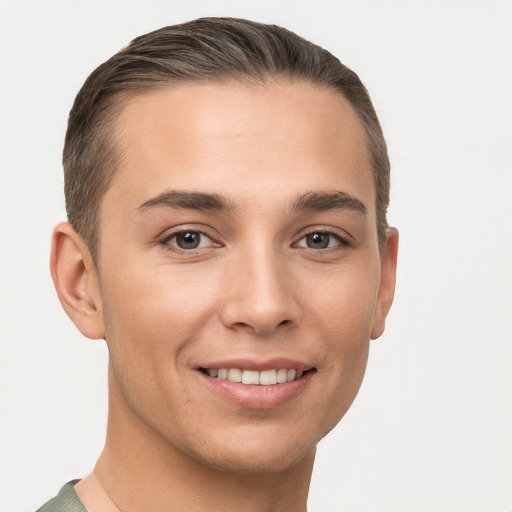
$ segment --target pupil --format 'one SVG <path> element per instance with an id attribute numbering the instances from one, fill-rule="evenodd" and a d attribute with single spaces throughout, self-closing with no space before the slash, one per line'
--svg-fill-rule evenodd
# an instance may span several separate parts
<path id="1" fill-rule="evenodd" d="M 197 248 L 199 244 L 200 239 L 200 235 L 198 233 L 188 232 L 178 234 L 177 239 L 177 243 L 180 248 L 186 249 L 190 249 Z"/>
<path id="2" fill-rule="evenodd" d="M 307 244 L 309 247 L 318 248 L 324 248 L 328 247 L 329 243 L 329 236 L 328 234 L 320 233 L 313 233 L 307 236 Z"/>

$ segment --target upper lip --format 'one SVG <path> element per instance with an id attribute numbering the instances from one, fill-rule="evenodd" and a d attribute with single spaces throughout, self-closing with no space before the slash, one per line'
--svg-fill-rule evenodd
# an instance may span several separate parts
<path id="1" fill-rule="evenodd" d="M 258 360 L 250 358 L 241 358 L 221 360 L 217 360 L 200 364 L 197 368 L 210 369 L 219 369 L 223 368 L 228 369 L 234 368 L 259 371 L 275 369 L 293 369 L 305 371 L 312 369 L 315 366 L 301 361 L 283 357 L 275 357 L 263 360 Z"/>

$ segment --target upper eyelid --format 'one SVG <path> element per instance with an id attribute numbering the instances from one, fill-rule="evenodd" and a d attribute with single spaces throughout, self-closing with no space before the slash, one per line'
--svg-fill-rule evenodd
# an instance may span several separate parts
<path id="1" fill-rule="evenodd" d="M 181 230 L 174 231 L 163 236 L 161 238 L 159 241 L 161 243 L 168 243 L 168 242 L 182 233 L 186 233 L 190 232 L 199 234 L 207 238 L 213 243 L 217 245 L 221 244 L 218 242 L 211 236 L 209 234 L 199 230 L 187 229 L 183 229 Z"/>
<path id="2" fill-rule="evenodd" d="M 189 232 L 198 233 L 203 235 L 213 240 L 217 237 L 214 235 L 208 232 L 209 230 L 202 227 L 196 227 L 192 225 L 178 226 L 172 228 L 168 228 L 164 230 L 156 237 L 157 241 L 162 241 L 167 240 L 182 233 Z"/>
<path id="3" fill-rule="evenodd" d="M 167 233 L 163 234 L 161 238 L 165 240 L 165 239 L 169 239 L 174 237 L 182 233 L 197 233 L 205 236 L 209 238 L 211 238 L 212 237 L 203 231 L 196 229 L 177 229 L 179 230 L 174 230 L 170 232 L 165 232 Z"/>
<path id="4" fill-rule="evenodd" d="M 198 251 L 203 251 L 207 249 L 218 248 L 223 246 L 223 244 L 218 242 L 208 234 L 196 229 L 178 229 L 164 235 L 156 240 L 156 243 L 164 249 L 173 253 L 183 255 L 189 254 L 191 256 L 198 253 Z M 175 244 L 170 242 L 181 233 L 186 233 L 189 232 L 197 233 L 205 237 L 209 240 L 207 247 L 199 247 L 187 249 L 182 248 Z"/>
<path id="5" fill-rule="evenodd" d="M 309 226 L 303 227 L 293 239 L 291 243 L 293 246 L 299 241 L 310 234 L 317 233 L 321 233 L 330 234 L 338 238 L 343 242 L 348 243 L 354 243 L 355 241 L 354 237 L 349 233 L 343 229 L 332 226 L 311 225 Z M 160 243 L 164 243 L 181 233 L 188 232 L 198 233 L 207 237 L 213 242 L 224 246 L 225 242 L 218 241 L 223 237 L 210 233 L 208 229 L 204 229 L 202 225 L 201 227 L 196 227 L 192 225 L 186 226 L 178 226 L 165 230 L 161 234 L 156 237 L 156 241 Z"/>
<path id="6" fill-rule="evenodd" d="M 293 243 L 297 242 L 306 236 L 310 234 L 317 233 L 321 233 L 330 234 L 348 243 L 355 241 L 353 236 L 349 233 L 341 228 L 337 228 L 330 226 L 309 226 L 302 229 L 296 237 Z"/>
<path id="7" fill-rule="evenodd" d="M 327 234 L 335 238 L 341 247 L 348 247 L 353 245 L 352 241 L 345 237 L 333 232 L 329 231 L 322 231 L 324 232 L 319 231 L 312 231 L 297 239 L 292 245 L 297 246 L 305 238 L 309 235 L 316 233 Z M 328 248 L 316 249 L 300 246 L 300 248 L 313 250 L 317 251 L 321 250 L 326 251 L 329 249 L 335 249 L 335 247 Z"/>

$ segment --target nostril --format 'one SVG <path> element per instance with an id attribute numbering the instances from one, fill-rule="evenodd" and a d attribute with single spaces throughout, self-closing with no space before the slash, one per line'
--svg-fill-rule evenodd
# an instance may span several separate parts
<path id="1" fill-rule="evenodd" d="M 284 320 L 282 321 L 277 325 L 280 326 L 286 325 L 290 323 L 290 320 Z"/>

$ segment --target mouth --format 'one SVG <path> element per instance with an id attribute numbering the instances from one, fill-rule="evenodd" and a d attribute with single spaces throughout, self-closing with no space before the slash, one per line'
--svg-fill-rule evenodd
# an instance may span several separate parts
<path id="1" fill-rule="evenodd" d="M 270 386 L 279 384 L 283 384 L 301 379 L 305 374 L 315 372 L 316 368 L 311 368 L 306 370 L 298 369 L 279 368 L 273 369 L 268 369 L 260 371 L 251 369 L 235 368 L 200 368 L 199 370 L 210 377 L 220 380 L 226 380 L 235 383 L 240 383 L 245 385 L 260 386 Z"/>
<path id="2" fill-rule="evenodd" d="M 240 361 L 236 362 L 215 363 L 211 365 L 197 368 L 205 384 L 219 397 L 238 407 L 255 410 L 272 409 L 279 407 L 297 397 L 310 387 L 317 369 L 314 367 L 301 364 L 276 360 L 273 364 L 269 362 L 260 365 L 249 362 Z"/>

